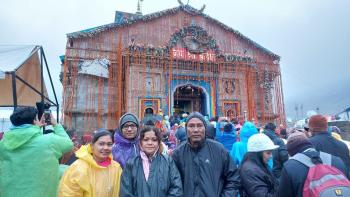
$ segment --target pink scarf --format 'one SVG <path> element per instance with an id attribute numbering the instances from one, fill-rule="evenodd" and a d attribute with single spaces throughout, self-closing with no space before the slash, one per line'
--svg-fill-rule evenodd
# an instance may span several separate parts
<path id="1" fill-rule="evenodd" d="M 143 169 L 146 181 L 148 181 L 148 180 L 150 169 L 152 159 L 155 157 L 159 149 L 159 146 L 158 148 L 150 159 L 148 157 L 143 151 L 141 147 L 140 146 L 141 151 L 140 149 L 140 154 L 142 161 Z"/>
<path id="2" fill-rule="evenodd" d="M 99 162 L 96 161 L 97 164 L 103 167 L 108 167 L 111 163 L 111 159 L 109 158 L 108 157 L 105 161 Z"/>
<path id="3" fill-rule="evenodd" d="M 140 155 L 142 160 L 143 170 L 146 181 L 148 181 L 149 174 L 150 168 L 150 162 L 146 154 L 142 151 L 140 151 Z"/>

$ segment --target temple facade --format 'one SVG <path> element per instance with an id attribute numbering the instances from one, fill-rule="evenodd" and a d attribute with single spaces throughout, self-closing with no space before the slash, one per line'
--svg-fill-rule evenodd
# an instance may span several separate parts
<path id="1" fill-rule="evenodd" d="M 125 13 L 117 11 L 114 22 L 109 24 L 67 34 L 66 54 L 61 57 L 62 63 L 63 103 L 64 123 L 69 127 L 75 128 L 79 132 L 88 132 L 101 127 L 112 129 L 116 127 L 118 118 L 125 112 L 131 112 L 138 115 L 140 119 L 147 115 L 161 113 L 167 115 L 178 113 L 197 111 L 210 117 L 217 116 L 224 116 L 241 119 L 252 120 L 259 124 L 272 121 L 278 124 L 285 122 L 285 117 L 280 67 L 279 63 L 280 57 L 230 27 L 194 8 L 188 5 L 181 5 L 178 7 L 146 15 Z"/>

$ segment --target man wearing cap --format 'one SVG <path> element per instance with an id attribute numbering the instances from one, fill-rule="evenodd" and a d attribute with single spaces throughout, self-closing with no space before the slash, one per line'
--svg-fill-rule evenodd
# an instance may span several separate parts
<path id="1" fill-rule="evenodd" d="M 344 162 L 348 169 L 350 166 L 350 161 L 349 150 L 346 145 L 346 144 L 340 141 L 339 141 L 332 137 L 331 133 L 328 132 L 328 125 L 326 117 L 325 117 L 321 115 L 315 115 L 310 117 L 309 122 L 309 128 L 313 135 L 310 139 L 310 141 L 318 151 L 322 151 L 341 158 Z"/>
<path id="2" fill-rule="evenodd" d="M 139 151 L 138 143 L 139 143 L 138 137 L 139 133 L 138 131 L 139 129 L 139 122 L 137 118 L 134 114 L 128 113 L 126 113 L 120 118 L 119 123 L 119 127 L 116 129 L 114 137 L 114 144 L 112 149 L 113 159 L 118 162 L 121 166 L 123 169 L 125 165 L 127 161 L 127 160 L 137 155 Z"/>
<path id="3" fill-rule="evenodd" d="M 238 171 L 232 160 L 223 145 L 210 139 L 206 139 L 205 134 L 207 123 L 202 115 L 197 112 L 192 112 L 187 118 L 186 124 L 185 126 L 188 138 L 187 137 L 187 142 L 181 144 L 173 153 L 173 158 L 180 172 L 184 189 L 184 196 L 189 197 L 206 196 L 234 197 L 238 195 L 240 186 L 240 180 Z"/>
<path id="4" fill-rule="evenodd" d="M 280 183 L 277 196 L 282 197 L 302 197 L 304 185 L 308 172 L 309 168 L 305 165 L 294 159 L 290 159 L 286 162 L 285 162 L 281 172 Z M 314 164 L 322 163 L 320 156 L 320 152 L 315 150 L 313 145 L 303 132 L 295 132 L 288 137 L 287 146 L 288 153 L 292 157 L 299 153 L 305 155 L 311 159 Z M 331 165 L 339 170 L 346 175 L 348 174 L 347 168 L 342 160 L 338 157 L 331 155 Z"/>

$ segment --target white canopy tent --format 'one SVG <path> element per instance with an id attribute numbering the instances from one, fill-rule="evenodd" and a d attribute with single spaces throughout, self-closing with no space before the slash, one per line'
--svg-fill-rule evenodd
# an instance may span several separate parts
<path id="1" fill-rule="evenodd" d="M 42 46 L 30 45 L 0 45 L 0 107 L 12 107 L 16 108 L 18 106 L 36 106 L 36 102 L 48 103 L 52 106 L 56 106 L 58 111 L 59 109 L 56 95 L 44 52 Z M 55 98 L 55 102 L 49 99 L 44 80 L 44 67 L 45 65 L 50 81 L 52 90 Z"/>

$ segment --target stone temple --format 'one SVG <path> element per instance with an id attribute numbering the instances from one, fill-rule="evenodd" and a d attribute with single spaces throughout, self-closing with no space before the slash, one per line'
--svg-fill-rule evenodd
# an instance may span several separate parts
<path id="1" fill-rule="evenodd" d="M 140 119 L 149 114 L 158 114 L 171 115 L 178 113 L 197 111 L 210 117 L 217 116 L 226 116 L 232 118 L 252 120 L 258 124 L 262 124 L 271 121 L 277 124 L 284 124 L 285 118 L 280 66 L 280 57 L 247 37 L 236 30 L 205 14 L 202 9 L 198 10 L 188 5 L 181 4 L 177 7 L 145 15 L 139 13 L 134 14 L 116 11 L 114 22 L 104 25 L 67 34 L 66 53 L 61 58 L 62 63 L 63 105 L 64 123 L 70 128 L 74 128 L 81 134 L 102 127 L 110 129 L 116 128 L 120 116 L 127 111 L 138 115 Z"/>

